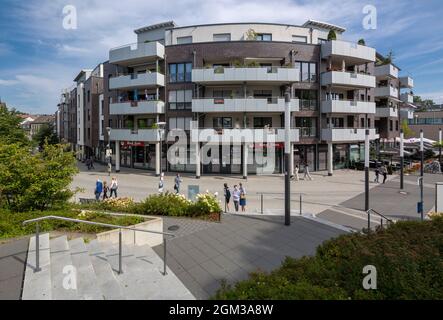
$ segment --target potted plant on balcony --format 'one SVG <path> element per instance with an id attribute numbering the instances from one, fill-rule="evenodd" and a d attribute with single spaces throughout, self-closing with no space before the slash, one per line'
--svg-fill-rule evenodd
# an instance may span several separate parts
<path id="1" fill-rule="evenodd" d="M 257 36 L 257 34 L 254 29 L 250 28 L 252 29 L 249 29 L 245 34 L 245 40 L 250 41 L 255 41 Z"/>
<path id="2" fill-rule="evenodd" d="M 247 67 L 253 68 L 260 67 L 260 64 L 259 63 L 255 61 L 250 61 L 252 62 L 247 63 Z"/>
<path id="3" fill-rule="evenodd" d="M 151 126 L 151 129 L 158 129 L 159 127 L 157 123 L 153 123 Z"/>
<path id="4" fill-rule="evenodd" d="M 224 73 L 224 67 L 222 66 L 216 66 L 218 67 L 214 68 L 214 73 L 219 74 Z"/>
<path id="5" fill-rule="evenodd" d="M 336 34 L 334 30 L 330 30 L 327 37 L 328 41 L 335 40 L 337 39 Z"/>
<path id="6" fill-rule="evenodd" d="M 358 40 L 358 45 L 366 46 L 365 45 L 365 40 L 362 38 Z"/>

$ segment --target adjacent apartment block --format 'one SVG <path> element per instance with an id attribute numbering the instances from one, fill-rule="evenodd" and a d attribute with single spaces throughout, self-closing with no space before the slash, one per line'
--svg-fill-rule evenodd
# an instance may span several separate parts
<path id="1" fill-rule="evenodd" d="M 275 133 L 275 161 L 273 173 L 283 172 L 285 94 L 289 93 L 291 109 L 290 156 L 291 171 L 297 166 L 307 162 L 312 170 L 328 170 L 331 175 L 334 169 L 347 167 L 351 162 L 361 160 L 363 153 L 365 133 L 368 129 L 371 141 L 377 142 L 398 136 L 402 118 L 410 118 L 413 107 L 410 93 L 400 93 L 401 87 L 410 90 L 413 86 L 412 78 L 399 76 L 399 69 L 373 48 L 343 40 L 344 27 L 310 20 L 301 26 L 264 23 L 233 23 L 200 25 L 180 27 L 171 21 L 136 29 L 137 42 L 109 50 L 109 61 L 102 64 L 102 91 L 95 106 L 85 107 L 85 86 L 92 71 L 82 70 L 75 80 L 77 84 L 77 150 L 82 154 L 92 148 L 89 154 L 104 161 L 104 149 L 108 144 L 113 151 L 113 160 L 116 168 L 129 167 L 153 170 L 157 175 L 162 171 L 195 172 L 197 177 L 203 174 L 236 174 L 245 176 L 262 170 L 254 159 L 264 146 L 263 141 L 255 138 L 270 132 Z M 188 162 L 172 164 L 167 160 L 168 145 L 174 143 L 165 141 L 167 133 L 175 129 L 183 129 L 187 134 L 186 149 Z M 233 130 L 240 132 L 244 129 L 251 129 L 254 135 L 245 139 L 238 145 L 229 144 L 210 149 L 210 163 L 201 163 L 201 147 L 226 135 Z M 336 39 L 327 41 L 331 29 L 336 35 Z M 94 136 L 93 130 L 99 139 L 88 139 L 89 135 Z"/>

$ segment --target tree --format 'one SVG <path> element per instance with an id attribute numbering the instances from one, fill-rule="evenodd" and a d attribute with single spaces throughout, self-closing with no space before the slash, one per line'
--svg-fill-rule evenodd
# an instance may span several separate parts
<path id="1" fill-rule="evenodd" d="M 52 145 L 47 144 L 43 146 L 43 151 L 33 154 L 28 150 L 17 143 L 11 144 L 0 143 L 0 196 L 3 204 L 13 211 L 42 210 L 61 204 L 65 203 L 75 194 L 68 188 L 71 182 L 73 177 L 78 171 L 73 153 L 65 151 L 65 146 L 60 144 Z"/>
<path id="2" fill-rule="evenodd" d="M 414 136 L 415 136 L 416 133 L 410 128 L 408 124 L 408 120 L 404 119 L 402 122 L 401 127 L 403 131 L 405 138 L 410 138 Z"/>
<path id="3" fill-rule="evenodd" d="M 24 145 L 28 145 L 29 141 L 26 136 L 25 131 L 21 128 L 20 124 L 22 120 L 18 115 L 19 114 L 15 109 L 9 110 L 5 104 L 0 104 L 0 142 L 8 144 L 14 143 L 18 143 L 23 146 Z"/>
<path id="4" fill-rule="evenodd" d="M 328 34 L 327 38 L 329 41 L 334 40 L 336 40 L 336 34 L 334 30 L 330 30 Z"/>
<path id="5" fill-rule="evenodd" d="M 365 40 L 362 38 L 358 40 L 358 44 L 361 45 L 365 46 Z"/>
<path id="6" fill-rule="evenodd" d="M 436 104 L 435 103 L 432 99 L 422 99 L 421 96 L 413 96 L 413 103 L 417 105 L 419 107 L 417 111 L 425 111 L 426 109 L 433 108 L 431 107 Z"/>
<path id="7" fill-rule="evenodd" d="M 36 143 L 41 149 L 45 143 L 46 142 L 51 145 L 59 143 L 59 139 L 57 135 L 56 134 L 54 126 L 52 123 L 50 123 L 42 125 L 38 132 L 34 135 L 33 139 L 34 143 Z"/>
<path id="8" fill-rule="evenodd" d="M 250 28 L 252 29 L 250 29 L 246 32 L 245 39 L 249 41 L 255 41 L 257 36 L 257 34 L 254 29 Z"/>

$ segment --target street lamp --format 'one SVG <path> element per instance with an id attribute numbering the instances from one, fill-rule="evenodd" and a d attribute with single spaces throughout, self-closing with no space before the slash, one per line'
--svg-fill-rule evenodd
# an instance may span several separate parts
<path id="1" fill-rule="evenodd" d="M 401 168 L 400 175 L 400 189 L 404 189 L 404 134 L 403 129 L 401 129 L 400 134 L 400 164 Z"/>
<path id="2" fill-rule="evenodd" d="M 289 163 L 291 146 L 290 143 L 290 116 L 291 112 L 290 107 L 290 95 L 288 91 L 285 94 L 285 155 L 284 153 L 285 173 L 285 225 L 289 226 L 290 224 L 290 170 L 291 164 Z"/>
<path id="3" fill-rule="evenodd" d="M 439 132 L 439 142 L 438 140 L 439 144 L 439 163 L 441 167 L 441 160 L 442 146 L 441 148 L 442 140 L 442 130 L 440 127 Z"/>
<path id="4" fill-rule="evenodd" d="M 106 159 L 108 163 L 108 174 L 111 175 L 112 169 L 112 150 L 110 146 L 110 141 L 111 127 L 106 127 L 106 128 L 108 135 L 108 143 L 106 147 Z"/>
<path id="5" fill-rule="evenodd" d="M 365 211 L 369 211 L 369 158 L 370 154 L 369 149 L 370 148 L 369 141 L 369 129 L 365 129 L 365 148 L 364 152 L 365 156 L 364 160 L 365 174 Z"/>
<path id="6" fill-rule="evenodd" d="M 162 172 L 162 129 L 163 131 L 166 125 L 166 122 L 157 122 L 156 124 L 158 128 L 158 132 L 160 141 L 160 162 L 159 166 L 160 170 L 160 176 Z"/>
<path id="7" fill-rule="evenodd" d="M 420 199 L 419 212 L 421 216 L 421 220 L 423 221 L 423 209 L 424 211 L 423 204 L 423 187 L 424 183 L 423 179 L 424 173 L 424 155 L 423 136 L 423 131 L 421 128 L 420 133 L 420 154 L 421 158 L 420 177 Z"/>

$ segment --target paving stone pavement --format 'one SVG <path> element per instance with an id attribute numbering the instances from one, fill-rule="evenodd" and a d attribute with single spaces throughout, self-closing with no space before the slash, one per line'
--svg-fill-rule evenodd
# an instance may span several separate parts
<path id="1" fill-rule="evenodd" d="M 0 300 L 19 300 L 21 296 L 22 284 L 24 276 L 27 251 L 29 239 L 25 238 L 2 244 L 0 244 Z"/>
<path id="2" fill-rule="evenodd" d="M 285 256 L 298 257 L 314 254 L 317 246 L 326 240 L 344 233 L 344 231 L 300 217 L 291 217 L 291 226 L 284 226 L 284 217 L 272 216 L 248 216 L 224 214 L 220 223 L 209 223 L 203 228 L 196 227 L 192 233 L 190 229 L 178 238 L 168 241 L 167 263 L 170 268 L 192 293 L 199 299 L 206 299 L 214 295 L 219 288 L 222 280 L 226 280 L 230 284 L 247 278 L 250 272 L 259 270 L 270 271 L 280 266 Z M 182 221 L 166 218 L 164 224 L 165 232 L 169 223 L 175 223 L 181 227 L 180 222 L 186 228 L 190 221 Z M 153 249 L 162 257 L 163 248 L 161 244 Z"/>

